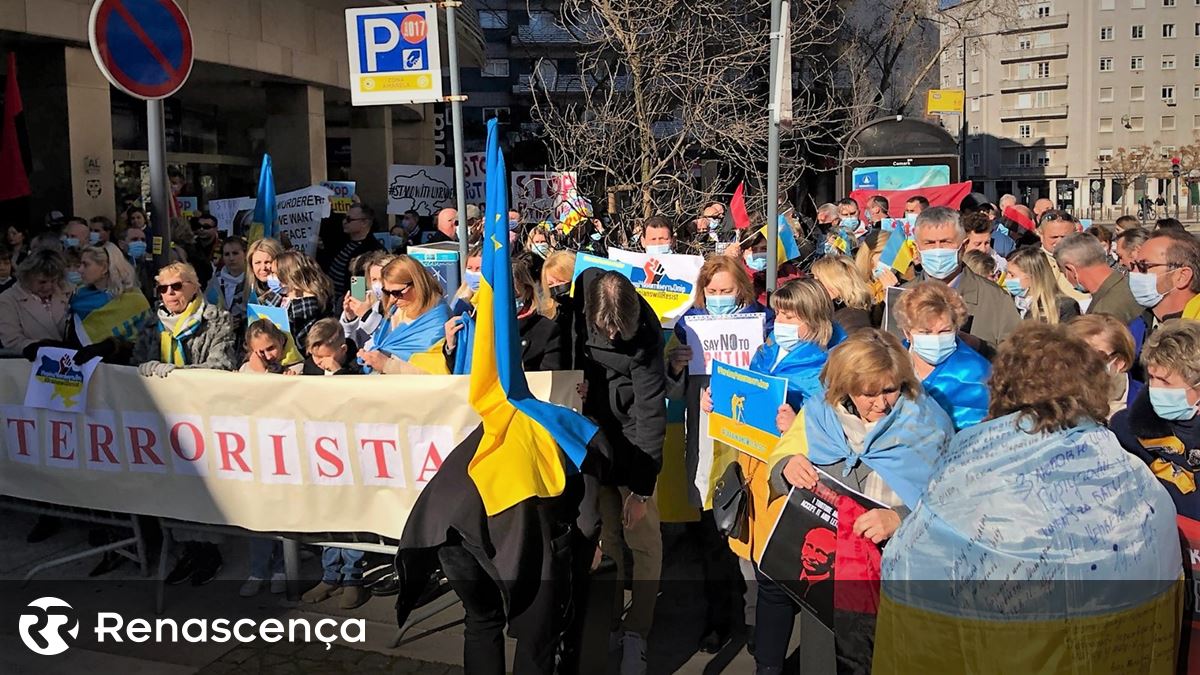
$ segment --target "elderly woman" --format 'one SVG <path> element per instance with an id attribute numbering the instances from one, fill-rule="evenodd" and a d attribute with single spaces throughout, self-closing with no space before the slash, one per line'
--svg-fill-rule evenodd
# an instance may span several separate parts
<path id="1" fill-rule="evenodd" d="M 1031 319 L 1054 325 L 1080 315 L 1079 303 L 1060 292 L 1050 260 L 1038 247 L 1024 247 L 1017 250 L 1009 257 L 1004 286 L 1014 298 L 1018 311 L 1023 319 Z"/>
<path id="2" fill-rule="evenodd" d="M 195 270 L 188 263 L 172 263 L 161 269 L 156 278 L 160 304 L 155 316 L 143 323 L 141 331 L 134 348 L 132 364 L 138 366 L 139 373 L 144 376 L 166 377 L 177 368 L 222 370 L 231 371 L 238 368 L 238 327 L 229 313 L 205 302 Z"/>
<path id="3" fill-rule="evenodd" d="M 959 334 L 967 318 L 967 309 L 959 294 L 943 282 L 932 280 L 909 285 L 896 304 L 895 317 L 908 345 L 914 371 L 928 394 L 939 403 L 951 418 L 957 430 L 977 424 L 987 416 L 988 394 L 986 384 L 991 368 L 987 360 L 963 341 Z"/>
<path id="4" fill-rule="evenodd" d="M 957 435 L 937 461 L 921 499 L 884 550 L 882 596 L 875 635 L 874 667 L 881 673 L 988 672 L 1000 673 L 1055 672 L 1173 673 L 1183 589 L 1181 557 L 1174 505 L 1152 472 L 1126 451 L 1103 423 L 1109 411 L 1107 369 L 1095 350 L 1060 327 L 1027 321 L 1001 345 L 990 381 L 990 419 Z M 1144 635 L 1113 649 L 1115 635 Z M 953 588 L 930 580 L 954 580 Z"/>
<path id="5" fill-rule="evenodd" d="M 440 363 L 443 357 L 439 354 L 426 355 L 428 351 L 445 337 L 445 327 L 449 314 L 436 279 L 420 262 L 406 255 L 400 255 L 385 267 L 382 274 L 384 300 L 383 311 L 386 316 L 359 355 L 365 371 L 385 374 L 418 373 L 428 372 L 412 362 L 415 356 L 430 356 Z"/>
<path id="6" fill-rule="evenodd" d="M 863 328 L 873 327 L 872 311 L 875 304 L 873 290 L 848 256 L 826 256 L 815 261 L 811 267 L 811 275 L 820 282 L 829 295 L 834 305 L 834 321 L 849 334 Z"/>
<path id="7" fill-rule="evenodd" d="M 143 323 L 149 319 L 150 307 L 139 287 L 135 270 L 116 245 L 110 244 L 82 249 L 80 256 L 80 271 L 82 283 L 70 299 L 71 321 L 68 332 L 69 341 L 81 345 L 77 360 L 83 362 L 98 356 L 111 363 L 127 364 Z"/>
<path id="8" fill-rule="evenodd" d="M 69 312 L 67 294 L 64 289 L 66 262 L 61 252 L 42 249 L 33 251 L 17 266 L 17 284 L 0 295 L 0 344 L 4 349 L 19 352 L 32 362 L 40 346 L 62 346 L 65 338 Z"/>
<path id="9" fill-rule="evenodd" d="M 940 406 L 923 392 L 907 354 L 895 335 L 869 328 L 855 334 L 832 350 L 821 373 L 824 395 L 808 399 L 793 427 L 783 436 L 770 458 L 772 497 L 783 496 L 792 486 L 811 490 L 818 482 L 817 465 L 832 479 L 884 506 L 854 514 L 846 529 L 839 518 L 838 538 L 863 538 L 877 545 L 891 538 L 903 520 L 918 503 L 936 460 L 953 438 L 953 424 Z M 793 623 L 794 603 L 779 585 L 760 576 L 759 583 L 756 659 L 760 673 L 781 672 Z M 871 672 L 873 616 L 844 613 L 835 620 L 835 650 L 839 673 L 850 663 L 854 672 Z M 806 649 L 800 660 L 818 672 L 833 672 L 834 653 Z"/>
<path id="10" fill-rule="evenodd" d="M 1135 350 L 1133 338 L 1127 326 L 1109 314 L 1088 314 L 1073 318 L 1066 325 L 1068 333 L 1086 342 L 1103 358 L 1109 379 L 1109 417 L 1132 405 L 1143 387 L 1142 383 L 1132 378 L 1130 371 L 1135 362 Z"/>

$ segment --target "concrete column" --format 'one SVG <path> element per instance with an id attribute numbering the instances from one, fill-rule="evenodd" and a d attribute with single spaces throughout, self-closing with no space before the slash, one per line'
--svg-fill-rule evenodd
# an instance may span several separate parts
<path id="1" fill-rule="evenodd" d="M 327 171 L 324 96 L 322 88 L 305 85 L 271 85 L 267 91 L 267 150 L 272 156 L 277 191 L 281 193 L 303 188 L 325 180 Z"/>
<path id="2" fill-rule="evenodd" d="M 393 164 L 394 152 L 394 138 L 391 109 L 387 106 L 353 108 L 351 114 L 351 175 L 357 182 L 357 192 L 362 202 L 375 210 L 378 221 L 382 224 L 387 209 L 388 186 L 387 182 L 389 167 Z M 389 226 L 393 219 L 388 217 Z"/>
<path id="3" fill-rule="evenodd" d="M 70 169 L 73 213 L 83 217 L 105 216 L 116 221 L 113 142 L 111 114 L 110 85 L 98 69 L 90 50 L 68 47 L 64 49 L 70 147 Z"/>

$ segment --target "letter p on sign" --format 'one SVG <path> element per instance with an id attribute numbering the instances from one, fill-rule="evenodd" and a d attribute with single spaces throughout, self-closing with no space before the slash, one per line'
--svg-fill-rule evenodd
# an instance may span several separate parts
<path id="1" fill-rule="evenodd" d="M 378 56 L 382 53 L 388 53 L 398 46 L 401 38 L 401 32 L 395 22 L 388 18 L 365 18 L 364 23 L 364 34 L 366 61 L 364 72 L 378 72 Z M 380 36 L 387 36 L 381 41 Z"/>

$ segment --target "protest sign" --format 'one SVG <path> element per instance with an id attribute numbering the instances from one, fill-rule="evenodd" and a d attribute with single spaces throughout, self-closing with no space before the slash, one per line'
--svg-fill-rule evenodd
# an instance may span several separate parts
<path id="1" fill-rule="evenodd" d="M 613 260 L 629 264 L 631 268 L 631 279 L 640 294 L 654 309 L 664 327 L 673 327 L 676 321 L 694 305 L 696 291 L 695 284 L 704 259 L 700 256 L 676 254 L 654 255 L 610 248 L 609 255 Z"/>
<path id="2" fill-rule="evenodd" d="M 309 256 L 316 256 L 321 220 L 330 216 L 332 192 L 328 188 L 318 185 L 276 196 L 276 229 L 282 234 L 286 234 L 293 247 L 302 250 Z"/>
<path id="3" fill-rule="evenodd" d="M 907 289 L 903 287 L 891 287 L 886 289 L 884 298 L 885 304 L 881 329 L 887 332 L 889 332 L 903 340 L 905 337 L 898 325 L 895 315 L 895 310 L 898 302 L 901 296 Z"/>
<path id="4" fill-rule="evenodd" d="M 718 361 L 713 363 L 711 379 L 711 392 L 713 411 L 709 416 L 709 436 L 714 440 L 725 443 L 765 462 L 777 443 L 779 436 L 775 420 L 778 409 L 786 401 L 787 379 L 760 374 L 749 370 L 726 365 Z"/>
<path id="5" fill-rule="evenodd" d="M 409 210 L 416 210 L 420 216 L 432 216 L 442 208 L 454 206 L 454 177 L 452 168 L 416 165 L 402 165 L 398 164 L 389 166 L 388 183 L 388 205 L 387 210 L 388 214 L 400 215 Z"/>
<path id="6" fill-rule="evenodd" d="M 200 214 L 198 197 L 181 197 L 175 197 L 176 211 L 181 218 L 190 218 Z"/>
<path id="7" fill-rule="evenodd" d="M 692 359 L 688 365 L 688 373 L 693 374 L 710 374 L 714 360 L 741 368 L 748 368 L 752 358 L 764 340 L 765 312 L 727 315 L 690 315 L 680 320 L 687 338 L 686 343 L 692 347 Z"/>
<path id="8" fill-rule="evenodd" d="M 205 370 L 176 370 L 166 379 L 140 377 L 134 368 L 100 365 L 93 376 L 85 414 L 39 410 L 23 406 L 24 387 L 32 367 L 22 360 L 0 360 L 0 495 L 67 506 L 241 527 L 264 532 L 369 532 L 398 539 L 414 502 L 450 452 L 480 423 L 468 400 L 468 376 L 369 378 L 254 376 Z M 578 409 L 579 372 L 528 373 L 529 387 L 536 397 Z"/>
<path id="9" fill-rule="evenodd" d="M 331 204 L 331 213 L 344 214 L 351 208 L 356 192 L 356 181 L 324 181 L 319 184 L 329 189 L 332 193 Z"/>
<path id="10" fill-rule="evenodd" d="M 818 483 L 811 489 L 792 488 L 763 549 L 759 565 L 761 572 L 776 583 L 796 601 L 806 607 L 828 628 L 833 629 L 835 608 L 871 614 L 877 610 L 881 563 L 880 548 L 864 537 L 853 532 L 854 521 L 869 510 L 888 508 L 845 486 L 818 468 Z"/>
<path id="11" fill-rule="evenodd" d="M 486 152 L 470 152 L 464 154 L 464 172 L 466 199 L 466 203 L 481 203 L 485 201 L 486 185 Z"/>
<path id="12" fill-rule="evenodd" d="M 522 218 L 525 222 L 548 220 L 556 222 L 569 210 L 569 204 L 577 192 L 577 175 L 573 172 L 522 172 L 514 171 L 510 173 L 511 187 L 511 208 L 522 214 Z"/>
<path id="13" fill-rule="evenodd" d="M 453 296 L 460 286 L 459 255 L 456 242 L 442 242 L 408 248 L 408 254 L 433 274 L 442 288 L 443 294 L 447 297 Z"/>
<path id="14" fill-rule="evenodd" d="M 234 226 L 236 218 L 239 212 L 252 211 L 255 204 L 255 197 L 242 197 L 240 198 L 221 199 L 209 200 L 208 205 L 209 211 L 217 220 L 219 232 L 227 236 L 234 234 Z"/>
<path id="15" fill-rule="evenodd" d="M 44 347 L 39 349 L 29 375 L 24 402 L 26 407 L 66 412 L 84 412 L 91 376 L 101 360 L 93 359 L 81 365 L 74 362 L 76 351 L 68 349 Z"/>

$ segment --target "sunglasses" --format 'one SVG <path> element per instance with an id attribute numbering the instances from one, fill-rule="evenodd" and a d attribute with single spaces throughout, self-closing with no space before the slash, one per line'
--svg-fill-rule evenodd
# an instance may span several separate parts
<path id="1" fill-rule="evenodd" d="M 412 288 L 412 284 L 409 284 L 399 289 L 383 289 L 383 294 L 390 296 L 394 299 L 400 299 Z"/>
<path id="2" fill-rule="evenodd" d="M 1130 267 L 1131 271 L 1136 271 L 1142 273 L 1147 273 L 1152 269 L 1159 267 L 1166 267 L 1169 269 L 1176 269 L 1182 267 L 1181 265 L 1174 263 L 1152 263 L 1145 261 L 1130 261 Z"/>
<path id="3" fill-rule="evenodd" d="M 217 225 L 210 223 L 198 223 L 192 227 L 193 231 L 206 230 L 210 230 L 217 229 Z"/>
<path id="4" fill-rule="evenodd" d="M 165 294 L 169 290 L 177 292 L 181 292 L 184 286 L 184 281 L 179 281 L 170 284 L 160 285 L 157 286 L 157 290 L 158 294 Z"/>

